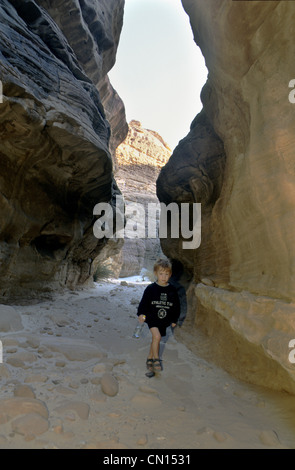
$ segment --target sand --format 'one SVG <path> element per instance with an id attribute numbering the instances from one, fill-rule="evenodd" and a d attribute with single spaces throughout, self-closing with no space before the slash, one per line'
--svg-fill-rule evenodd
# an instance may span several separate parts
<path id="1" fill-rule="evenodd" d="M 286 449 L 295 447 L 294 397 L 241 382 L 201 357 L 196 356 L 170 332 L 160 346 L 164 370 L 154 378 L 146 377 L 145 362 L 150 342 L 150 333 L 146 325 L 140 339 L 133 338 L 132 334 L 137 322 L 136 309 L 147 282 L 141 282 L 140 277 L 103 281 L 77 291 L 69 291 L 24 305 L 0 306 L 0 337 L 3 349 L 0 370 L 0 449 Z"/>

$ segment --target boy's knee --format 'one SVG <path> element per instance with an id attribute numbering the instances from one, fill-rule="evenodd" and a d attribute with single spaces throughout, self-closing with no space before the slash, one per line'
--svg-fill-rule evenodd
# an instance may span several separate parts
<path id="1" fill-rule="evenodd" d="M 158 329 L 156 328 L 152 330 L 152 337 L 154 341 L 160 341 L 161 339 L 161 335 Z"/>

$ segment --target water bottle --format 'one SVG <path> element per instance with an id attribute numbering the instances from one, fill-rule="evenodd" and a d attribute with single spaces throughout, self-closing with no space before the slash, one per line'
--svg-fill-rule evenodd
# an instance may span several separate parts
<path id="1" fill-rule="evenodd" d="M 144 326 L 144 322 L 140 323 L 138 323 L 134 331 L 133 336 L 134 338 L 138 338 L 140 337 Z M 146 317 L 144 316 L 143 315 L 144 319 L 144 321 Z"/>

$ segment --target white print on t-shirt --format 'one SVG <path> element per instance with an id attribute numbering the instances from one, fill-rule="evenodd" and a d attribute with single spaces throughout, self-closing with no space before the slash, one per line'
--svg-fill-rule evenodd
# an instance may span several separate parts
<path id="1" fill-rule="evenodd" d="M 169 307 L 173 306 L 173 303 L 172 302 L 155 300 L 156 301 L 152 301 L 151 304 L 154 305 L 165 306 Z"/>
<path id="2" fill-rule="evenodd" d="M 159 308 L 158 314 L 158 318 L 162 319 L 166 317 L 167 313 L 165 309 L 161 308 L 160 310 Z"/>

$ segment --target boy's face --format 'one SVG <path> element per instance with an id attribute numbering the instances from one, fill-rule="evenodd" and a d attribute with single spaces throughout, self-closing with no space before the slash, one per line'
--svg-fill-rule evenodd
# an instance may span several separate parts
<path id="1" fill-rule="evenodd" d="M 157 281 L 159 285 L 163 286 L 167 285 L 168 281 L 171 276 L 171 273 L 169 269 L 167 269 L 159 268 L 155 273 L 157 277 Z"/>

